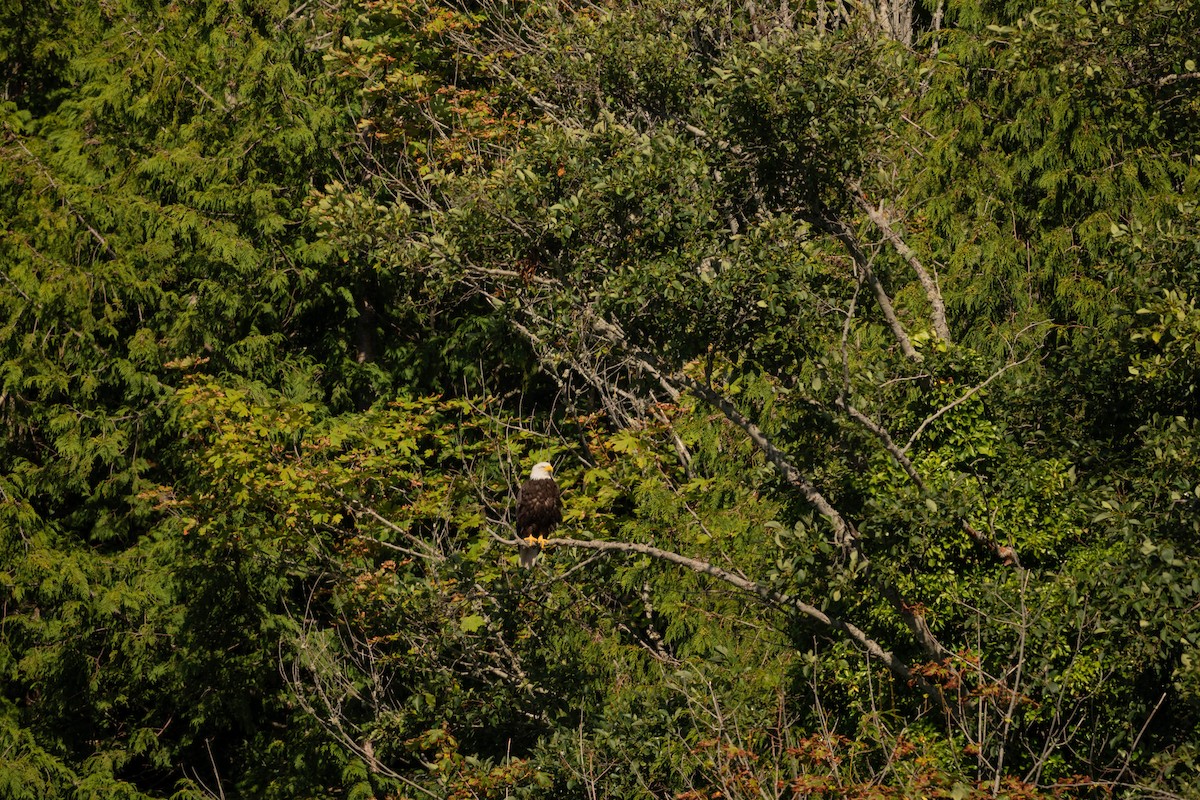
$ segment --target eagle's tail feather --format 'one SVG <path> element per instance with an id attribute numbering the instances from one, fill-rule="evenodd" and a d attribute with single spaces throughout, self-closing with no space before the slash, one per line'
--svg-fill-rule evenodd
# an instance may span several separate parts
<path id="1" fill-rule="evenodd" d="M 521 567 L 527 569 L 531 568 L 541 550 L 540 546 L 523 544 L 519 546 L 519 562 Z"/>

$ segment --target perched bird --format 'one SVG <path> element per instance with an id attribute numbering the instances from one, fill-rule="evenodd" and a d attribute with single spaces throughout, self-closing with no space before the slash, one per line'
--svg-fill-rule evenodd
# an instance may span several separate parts
<path id="1" fill-rule="evenodd" d="M 539 462 L 533 466 L 528 479 L 521 486 L 518 495 L 516 509 L 516 529 L 519 537 L 524 543 L 520 545 L 520 565 L 529 569 L 546 542 L 546 538 L 562 519 L 562 506 L 559 489 L 552 477 L 553 467 L 549 462 Z"/>

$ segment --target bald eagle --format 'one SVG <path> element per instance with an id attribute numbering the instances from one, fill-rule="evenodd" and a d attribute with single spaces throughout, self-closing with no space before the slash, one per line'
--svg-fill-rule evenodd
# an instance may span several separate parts
<path id="1" fill-rule="evenodd" d="M 553 467 L 549 462 L 539 462 L 533 466 L 528 479 L 520 486 L 516 508 L 516 527 L 518 535 L 525 543 L 520 546 L 520 565 L 525 568 L 530 568 L 552 530 L 562 519 L 562 507 L 559 490 L 552 477 Z"/>

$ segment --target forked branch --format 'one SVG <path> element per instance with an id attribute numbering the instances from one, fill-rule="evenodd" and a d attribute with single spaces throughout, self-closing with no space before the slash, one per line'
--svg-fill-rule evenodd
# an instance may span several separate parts
<path id="1" fill-rule="evenodd" d="M 871 289 L 882 314 L 905 357 L 914 362 L 921 362 L 923 358 L 913 345 L 911 340 L 897 314 L 884 286 L 875 273 L 854 232 L 848 224 L 841 220 L 835 220 L 828 224 L 826 230 L 839 241 L 851 256 L 859 273 Z"/>
<path id="2" fill-rule="evenodd" d="M 654 357 L 633 346 L 618 327 L 601 319 L 595 319 L 592 325 L 612 343 L 619 345 L 634 358 L 645 371 L 661 383 L 684 387 L 718 410 L 745 433 L 779 471 L 785 481 L 799 490 L 809 504 L 828 520 L 834 529 L 834 539 L 840 546 L 847 547 L 858 537 L 858 531 L 827 500 L 823 495 L 764 433 L 761 429 L 739 411 L 733 403 L 710 387 L 685 375 L 667 374 L 658 364 Z"/>
<path id="3" fill-rule="evenodd" d="M 931 496 L 928 487 L 905 452 L 894 442 L 887 429 L 843 399 L 839 397 L 835 404 L 845 412 L 848 416 L 877 437 L 885 449 L 907 474 L 922 495 Z M 959 526 L 977 546 L 987 551 L 1006 566 L 1019 567 L 1020 563 L 1016 551 L 1011 547 L 1000 544 L 973 526 L 965 518 L 959 517 L 958 522 Z"/>
<path id="4" fill-rule="evenodd" d="M 966 401 L 983 389 L 996 379 L 1012 368 L 1019 366 L 1029 361 L 1032 355 L 1016 361 L 1010 361 L 998 369 L 980 383 L 975 385 L 954 400 L 936 410 L 918 425 L 902 449 L 902 452 L 907 453 L 927 427 L 940 417 Z"/>

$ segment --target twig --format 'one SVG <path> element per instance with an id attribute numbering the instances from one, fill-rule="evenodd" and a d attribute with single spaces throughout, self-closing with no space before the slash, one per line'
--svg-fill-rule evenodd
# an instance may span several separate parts
<path id="1" fill-rule="evenodd" d="M 1200 72 L 1188 72 L 1186 73 L 1177 73 L 1165 75 L 1154 82 L 1156 86 L 1162 87 L 1182 80 L 1200 79 Z"/>
<path id="2" fill-rule="evenodd" d="M 1128 770 L 1135 751 L 1150 723 L 1165 700 L 1168 692 L 1164 691 L 1154 707 L 1143 723 L 1137 735 L 1130 746 L 1129 750 L 1122 768 L 1114 780 L 1114 784 L 1119 784 L 1121 780 Z"/>
<path id="3" fill-rule="evenodd" d="M 998 795 L 1002 776 L 1008 737 L 1014 721 L 1013 716 L 1020 693 L 1022 674 L 1025 658 L 1025 649 L 1029 625 L 1028 608 L 1026 599 L 1030 574 L 1027 572 L 1022 575 L 1020 594 L 1021 604 L 1021 618 L 1018 633 L 1018 645 L 1016 654 L 1015 677 L 1009 693 L 1009 702 L 1002 721 L 992 791 L 993 797 Z"/>
<path id="4" fill-rule="evenodd" d="M 798 489 L 805 498 L 820 514 L 828 519 L 834 528 L 835 540 L 844 547 L 858 536 L 858 532 L 826 499 L 823 495 L 764 433 L 760 428 L 742 414 L 733 403 L 710 387 L 684 375 L 672 375 L 668 377 L 659 367 L 653 357 L 632 346 L 618 327 L 601 319 L 593 321 L 595 328 L 612 341 L 628 350 L 645 370 L 665 385 L 678 384 L 690 390 L 706 402 L 719 410 L 735 425 L 740 428 L 779 470 L 785 481 Z"/>
<path id="5" fill-rule="evenodd" d="M 984 388 L 994 380 L 1009 370 L 1025 363 L 1032 358 L 1032 354 L 1018 361 L 1008 363 L 993 373 L 981 383 L 971 388 L 961 396 L 950 403 L 940 408 L 928 417 L 918 426 L 902 449 L 905 454 L 909 451 L 919 436 L 930 424 L 943 415 L 969 399 Z"/>
<path id="6" fill-rule="evenodd" d="M 24 152 L 38 169 L 49 184 L 58 194 L 63 203 L 71 213 L 87 230 L 111 258 L 116 258 L 117 254 L 107 241 L 84 217 L 71 202 L 69 193 L 63 190 L 54 178 L 50 170 L 28 149 L 24 142 L 14 136 L 13 137 L 18 148 Z"/>
<path id="7" fill-rule="evenodd" d="M 431 545 L 380 514 L 357 499 L 347 498 L 344 492 L 331 486 L 330 491 L 343 500 L 349 510 L 365 514 L 383 525 L 390 530 L 406 538 L 420 548 L 425 551 L 424 555 L 405 550 L 403 552 L 418 557 L 436 561 L 443 561 L 445 557 Z M 402 549 L 397 546 L 375 540 L 394 549 Z M 371 541 L 372 537 L 357 534 Z"/>

